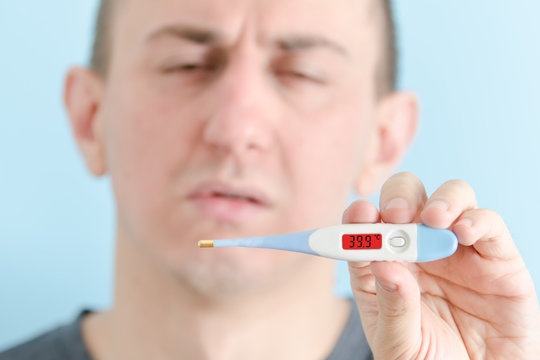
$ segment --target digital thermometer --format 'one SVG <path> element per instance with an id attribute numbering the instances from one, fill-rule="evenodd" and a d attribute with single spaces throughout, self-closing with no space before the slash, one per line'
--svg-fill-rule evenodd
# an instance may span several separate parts
<path id="1" fill-rule="evenodd" d="M 306 253 L 334 259 L 350 261 L 395 261 L 426 262 L 440 259 L 450 256 L 456 251 L 458 244 L 455 234 L 449 230 L 432 228 L 421 224 L 378 224 L 344 224 L 307 231 L 280 235 L 233 239 L 211 240 L 202 240 L 198 242 L 198 247 L 245 247 L 275 249 Z"/>

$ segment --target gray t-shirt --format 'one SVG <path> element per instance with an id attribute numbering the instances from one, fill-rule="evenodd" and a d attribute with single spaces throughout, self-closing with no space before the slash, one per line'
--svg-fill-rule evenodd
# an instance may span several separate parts
<path id="1" fill-rule="evenodd" d="M 52 330 L 38 337 L 5 351 L 0 353 L 0 360 L 92 360 L 88 350 L 83 340 L 81 330 L 81 324 L 83 317 L 91 312 L 86 309 L 72 322 Z M 352 310 L 346 325 L 336 345 L 326 360 L 364 360 L 373 359 L 372 355 L 367 343 L 360 320 L 356 305 L 351 300 L 351 306 Z"/>

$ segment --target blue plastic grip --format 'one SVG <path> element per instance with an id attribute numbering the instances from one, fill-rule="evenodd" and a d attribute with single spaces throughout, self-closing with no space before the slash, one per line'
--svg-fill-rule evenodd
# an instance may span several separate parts
<path id="1" fill-rule="evenodd" d="M 315 230 L 287 234 L 270 236 L 256 237 L 245 238 L 225 240 L 219 240 L 214 243 L 214 247 L 228 247 L 232 246 L 274 249 L 300 252 L 313 255 L 319 255 L 312 250 L 309 246 L 309 237 Z"/>
<path id="2" fill-rule="evenodd" d="M 450 256 L 457 250 L 458 242 L 456 235 L 451 231 L 444 229 L 435 229 L 418 223 L 417 228 L 417 253 L 418 253 L 416 262 L 425 262 L 437 260 Z"/>

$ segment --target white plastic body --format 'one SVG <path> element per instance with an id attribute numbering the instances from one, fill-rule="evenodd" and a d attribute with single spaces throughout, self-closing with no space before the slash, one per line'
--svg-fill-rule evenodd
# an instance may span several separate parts
<path id="1" fill-rule="evenodd" d="M 321 256 L 335 259 L 351 261 L 382 261 L 386 260 L 401 261 L 408 261 L 413 262 L 417 260 L 418 251 L 417 230 L 417 224 L 343 224 L 319 229 L 313 232 L 309 238 L 309 245 L 312 250 Z M 341 240 L 343 235 L 348 234 L 382 234 L 382 249 L 343 249 Z M 390 238 L 400 237 L 405 239 L 405 245 L 400 247 L 390 246 Z M 339 241 L 328 241 L 328 239 L 339 239 Z"/>

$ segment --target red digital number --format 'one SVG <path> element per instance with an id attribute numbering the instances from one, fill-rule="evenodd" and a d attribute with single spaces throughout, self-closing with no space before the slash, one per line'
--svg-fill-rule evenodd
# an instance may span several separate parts
<path id="1" fill-rule="evenodd" d="M 382 249 L 382 234 L 344 234 L 342 237 L 342 248 L 345 250 L 370 249 Z"/>

